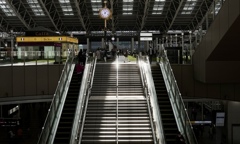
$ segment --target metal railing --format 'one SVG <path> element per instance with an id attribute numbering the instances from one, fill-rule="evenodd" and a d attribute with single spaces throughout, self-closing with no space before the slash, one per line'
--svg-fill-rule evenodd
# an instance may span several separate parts
<path id="1" fill-rule="evenodd" d="M 35 65 L 40 65 L 59 64 L 65 64 L 68 56 L 70 55 L 70 53 L 75 56 L 75 53 L 73 53 L 70 51 L 63 51 L 65 52 L 57 51 L 0 51 L 0 66 L 16 66 Z"/>
<path id="2" fill-rule="evenodd" d="M 173 109 L 174 115 L 176 119 L 177 125 L 179 130 L 183 135 L 187 141 L 188 144 L 197 144 L 197 141 L 193 131 L 193 128 L 191 124 L 190 120 L 188 116 L 187 110 L 182 99 L 181 94 L 176 81 L 168 59 L 165 50 L 163 50 L 162 53 L 161 59 L 159 63 L 161 70 L 163 74 L 164 82 L 165 82 L 169 98 Z"/>
<path id="3" fill-rule="evenodd" d="M 81 143 L 83 128 L 84 126 L 87 109 L 89 97 L 91 92 L 94 75 L 96 64 L 97 59 L 96 57 L 93 59 L 89 59 L 86 63 L 81 85 L 78 101 L 73 124 L 72 132 L 70 140 L 70 144 L 76 144 Z"/>
<path id="4" fill-rule="evenodd" d="M 147 56 L 145 60 L 144 57 L 139 57 L 138 58 L 138 64 L 140 68 L 141 77 L 143 85 L 145 96 L 146 94 L 146 97 L 148 105 L 149 115 L 151 123 L 153 134 L 154 144 L 163 144 L 167 143 L 165 141 L 164 133 L 162 125 L 162 121 L 160 111 L 159 109 L 157 97 L 154 84 L 152 77 L 151 70 L 148 58 Z"/>
<path id="5" fill-rule="evenodd" d="M 63 68 L 61 76 L 58 82 L 58 84 L 49 109 L 48 112 L 46 119 L 42 128 L 42 129 L 38 142 L 38 144 L 49 144 L 53 143 L 53 142 L 57 128 L 65 101 L 67 93 L 71 80 L 75 65 L 74 58 L 74 56 L 71 52 L 67 58 L 64 68 Z"/>

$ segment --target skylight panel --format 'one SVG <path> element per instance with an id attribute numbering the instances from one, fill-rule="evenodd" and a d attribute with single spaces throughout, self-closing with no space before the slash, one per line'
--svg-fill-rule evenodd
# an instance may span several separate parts
<path id="1" fill-rule="evenodd" d="M 73 12 L 70 2 L 70 0 L 59 0 L 59 2 L 60 4 L 64 15 L 74 15 Z"/>
<path id="2" fill-rule="evenodd" d="M 134 0 L 123 0 L 123 10 L 122 8 L 123 12 L 123 15 L 132 15 L 133 9 L 133 4 Z"/>
<path id="3" fill-rule="evenodd" d="M 10 5 L 7 5 L 6 0 L 0 0 L 0 7 L 7 17 L 8 16 L 16 16 L 12 9 L 8 6 Z"/>
<path id="4" fill-rule="evenodd" d="M 102 0 L 91 0 L 92 7 L 93 15 L 99 15 L 99 11 L 102 7 Z"/>
<path id="5" fill-rule="evenodd" d="M 184 6 L 182 11 L 181 14 L 191 14 L 195 7 L 197 2 L 197 0 L 187 0 L 185 5 Z"/>
<path id="6" fill-rule="evenodd" d="M 218 14 L 219 11 L 221 7 L 221 3 L 222 2 L 218 1 L 215 6 L 215 15 Z"/>
<path id="7" fill-rule="evenodd" d="M 36 16 L 45 16 L 45 15 L 42 9 L 37 0 L 27 0 L 27 2 L 31 8 L 33 12 Z"/>
<path id="8" fill-rule="evenodd" d="M 164 8 L 165 2 L 167 0 L 155 0 L 153 8 L 152 14 L 157 15 L 163 14 L 162 13 Z"/>

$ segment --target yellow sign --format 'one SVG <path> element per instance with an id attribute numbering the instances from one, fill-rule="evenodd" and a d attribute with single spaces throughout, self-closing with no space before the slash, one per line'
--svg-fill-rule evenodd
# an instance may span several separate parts
<path id="1" fill-rule="evenodd" d="M 69 37 L 65 36 L 53 36 L 49 37 L 51 36 L 47 37 L 28 37 L 22 36 L 24 37 L 17 37 L 16 40 L 18 42 L 65 42 L 74 43 L 78 43 L 78 39 L 76 38 Z"/>

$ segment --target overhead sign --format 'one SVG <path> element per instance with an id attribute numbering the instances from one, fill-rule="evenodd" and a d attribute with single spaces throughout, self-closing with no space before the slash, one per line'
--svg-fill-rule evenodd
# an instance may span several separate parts
<path id="1" fill-rule="evenodd" d="M 74 43 L 78 43 L 78 39 L 76 38 L 64 36 L 52 36 L 46 37 L 48 36 L 44 37 L 28 37 L 22 36 L 24 37 L 18 37 L 16 38 L 16 42 L 65 42 Z"/>
<path id="2" fill-rule="evenodd" d="M 152 41 L 152 37 L 140 37 L 140 41 Z"/>
<path id="3" fill-rule="evenodd" d="M 142 37 L 148 37 L 148 36 L 152 37 L 152 33 L 140 33 L 140 37 L 144 36 Z"/>

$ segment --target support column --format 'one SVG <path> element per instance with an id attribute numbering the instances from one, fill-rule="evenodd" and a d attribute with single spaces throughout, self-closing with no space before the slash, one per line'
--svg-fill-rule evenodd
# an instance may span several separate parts
<path id="1" fill-rule="evenodd" d="M 149 47 L 149 41 L 145 41 L 145 47 L 144 52 L 146 53 L 148 51 Z"/>
<path id="2" fill-rule="evenodd" d="M 159 42 L 157 37 L 155 40 L 155 46 L 154 50 L 157 54 L 159 51 L 159 47 L 158 49 L 159 45 Z"/>
<path id="3" fill-rule="evenodd" d="M 134 38 L 131 38 L 131 52 L 135 51 L 134 50 Z"/>
<path id="4" fill-rule="evenodd" d="M 104 43 L 105 41 L 103 37 L 102 39 L 101 48 L 104 48 L 105 44 Z"/>
<path id="5" fill-rule="evenodd" d="M 118 50 L 120 48 L 119 45 L 119 39 L 118 37 L 116 43 Z"/>
<path id="6" fill-rule="evenodd" d="M 183 60 L 184 52 L 184 33 L 182 31 L 181 35 L 182 41 L 182 58 Z"/>
<path id="7" fill-rule="evenodd" d="M 208 15 L 206 15 L 206 30 L 208 30 L 209 23 L 208 22 Z"/>
<path id="8" fill-rule="evenodd" d="M 171 34 L 170 39 L 170 47 L 173 47 L 173 39 Z"/>
<path id="9" fill-rule="evenodd" d="M 190 53 L 190 61 L 192 61 L 192 34 L 191 36 L 192 32 L 193 31 L 189 31 L 189 39 L 190 47 L 189 46 Z"/>
<path id="10" fill-rule="evenodd" d="M 178 46 L 177 37 L 179 35 L 175 34 L 175 40 L 176 46 L 175 44 L 176 48 Z"/>
<path id="11" fill-rule="evenodd" d="M 202 39 L 202 35 L 203 37 L 202 32 L 202 26 L 200 26 L 199 29 L 199 40 L 201 43 Z"/>
<path id="12" fill-rule="evenodd" d="M 90 41 L 88 37 L 87 39 L 87 54 L 89 52 L 90 48 Z"/>

